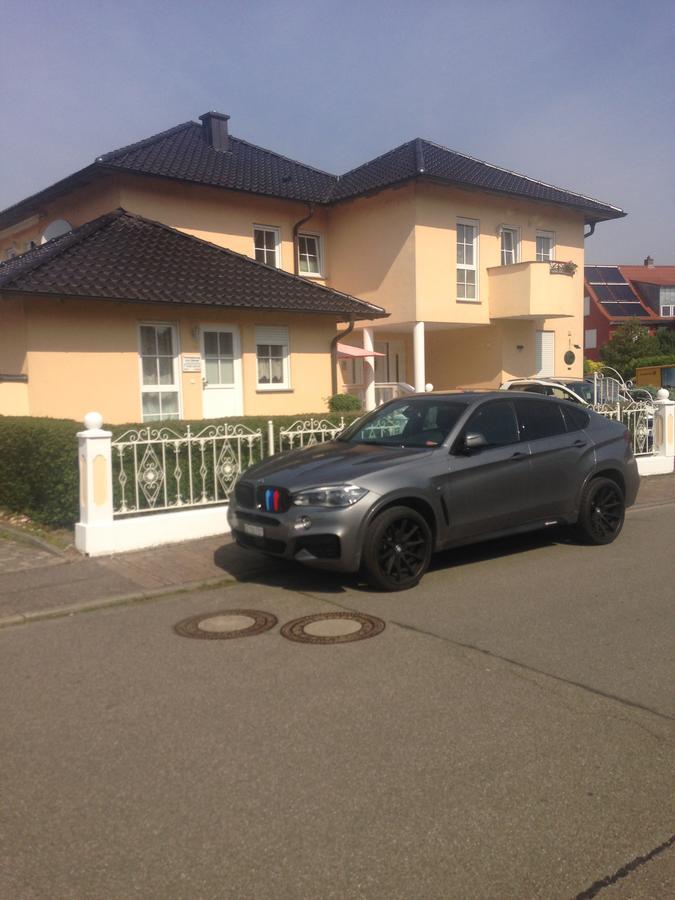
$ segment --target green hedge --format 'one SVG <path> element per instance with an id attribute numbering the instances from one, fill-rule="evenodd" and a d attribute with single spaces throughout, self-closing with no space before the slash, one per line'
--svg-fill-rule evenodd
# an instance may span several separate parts
<path id="1" fill-rule="evenodd" d="M 51 525 L 70 525 L 78 520 L 78 498 L 77 433 L 84 427 L 75 421 L 46 418 L 0 416 L 0 505 L 13 511 L 23 513 L 38 522 Z"/>
<path id="2" fill-rule="evenodd" d="M 650 367 L 675 365 L 675 354 L 664 354 L 655 356 L 639 358 L 635 360 L 635 368 L 642 367 Z"/>
<path id="3" fill-rule="evenodd" d="M 79 481 L 77 459 L 77 433 L 85 427 L 79 422 L 49 418 L 0 416 L 0 505 L 12 511 L 25 514 L 35 521 L 43 524 L 65 526 L 74 524 L 79 519 Z M 276 447 L 279 452 L 277 432 L 279 428 L 287 428 L 299 420 L 316 419 L 340 420 L 338 416 L 324 412 L 281 416 L 246 416 L 212 420 L 172 420 L 154 423 L 135 423 L 107 426 L 115 439 L 130 429 L 165 427 L 184 435 L 188 424 L 193 434 L 210 425 L 241 424 L 253 430 L 261 429 L 266 451 L 267 445 L 267 424 L 270 419 L 274 422 Z M 345 413 L 343 417 L 346 424 L 356 419 L 357 415 Z"/>

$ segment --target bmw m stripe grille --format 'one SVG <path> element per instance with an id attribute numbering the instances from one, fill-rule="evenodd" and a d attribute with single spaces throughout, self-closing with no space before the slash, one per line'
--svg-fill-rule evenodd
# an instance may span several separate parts
<path id="1" fill-rule="evenodd" d="M 290 508 L 291 502 L 291 498 L 290 494 L 286 489 L 269 486 L 259 486 L 257 492 L 257 504 L 258 508 L 270 513 L 277 513 L 284 512 Z"/>

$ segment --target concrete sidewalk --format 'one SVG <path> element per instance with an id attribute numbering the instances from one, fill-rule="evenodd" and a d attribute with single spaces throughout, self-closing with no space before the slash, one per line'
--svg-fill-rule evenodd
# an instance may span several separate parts
<path id="1" fill-rule="evenodd" d="M 250 578 L 274 565 L 258 554 L 239 551 L 228 535 L 224 535 L 107 557 L 85 558 L 62 553 L 43 543 L 4 528 L 0 534 L 0 627 L 7 625 L 109 605 Z M 675 474 L 642 478 L 637 508 L 652 507 L 675 502 Z"/>

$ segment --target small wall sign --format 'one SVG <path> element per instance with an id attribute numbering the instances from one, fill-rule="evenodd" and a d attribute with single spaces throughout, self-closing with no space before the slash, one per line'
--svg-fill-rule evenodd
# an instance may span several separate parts
<path id="1" fill-rule="evenodd" d="M 190 356 L 184 355 L 182 358 L 182 371 L 185 373 L 201 373 L 201 356 Z"/>
<path id="2" fill-rule="evenodd" d="M 564 361 L 566 365 L 571 366 L 575 362 L 576 356 L 573 351 L 569 350 L 564 354 Z"/>

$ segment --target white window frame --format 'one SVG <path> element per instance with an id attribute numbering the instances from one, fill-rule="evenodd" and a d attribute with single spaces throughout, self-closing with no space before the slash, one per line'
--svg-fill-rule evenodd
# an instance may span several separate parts
<path id="1" fill-rule="evenodd" d="M 462 303 L 480 303 L 479 250 L 479 239 L 480 229 L 479 220 L 458 217 L 456 221 L 456 226 L 468 226 L 472 227 L 474 231 L 473 250 L 474 262 L 472 266 L 464 263 L 459 263 L 457 256 L 458 240 L 458 230 L 455 231 L 455 246 L 456 276 L 455 281 L 456 301 Z M 458 289 L 457 276 L 460 271 L 475 271 L 475 298 L 460 297 Z"/>
<path id="2" fill-rule="evenodd" d="M 253 258 L 256 259 L 256 242 L 255 231 L 271 232 L 274 236 L 275 262 L 273 266 L 269 263 L 260 261 L 262 264 L 277 268 L 281 268 L 282 261 L 281 256 L 281 231 L 279 227 L 254 223 L 252 235 L 253 245 Z"/>
<path id="3" fill-rule="evenodd" d="M 500 265 L 518 264 L 521 260 L 521 246 L 520 227 L 504 224 L 499 227 L 500 251 Z M 504 233 L 509 233 L 513 235 L 513 253 L 514 259 L 510 262 L 505 262 L 504 258 L 503 237 Z"/>
<path id="4" fill-rule="evenodd" d="M 180 357 L 179 330 L 177 323 L 168 321 L 154 321 L 144 320 L 138 322 L 138 341 L 140 397 L 140 422 L 152 422 L 175 421 L 175 419 L 145 419 L 143 413 L 143 393 L 177 393 L 178 397 L 177 419 L 181 419 L 183 414 L 182 399 L 182 390 L 179 361 Z M 172 385 L 145 385 L 143 373 L 143 352 L 141 330 L 143 326 L 155 328 L 160 327 L 167 327 L 171 329 L 173 349 L 173 375 L 174 381 Z"/>
<path id="5" fill-rule="evenodd" d="M 585 349 L 597 349 L 597 329 L 589 329 L 584 332 L 584 345 Z"/>
<path id="6" fill-rule="evenodd" d="M 675 286 L 671 285 L 662 285 L 659 290 L 659 313 L 661 317 L 669 318 L 675 316 Z M 664 301 L 664 295 L 666 299 Z"/>
<path id="7" fill-rule="evenodd" d="M 536 261 L 555 261 L 556 250 L 555 232 L 543 230 L 537 230 L 535 240 L 535 257 Z M 551 242 L 550 256 L 547 258 L 540 258 L 537 248 L 536 239 L 541 238 L 549 239 Z"/>
<path id="8" fill-rule="evenodd" d="M 324 261 L 323 237 L 320 233 L 306 232 L 299 232 L 297 236 L 298 275 L 307 278 L 324 278 Z M 316 240 L 317 259 L 319 272 L 315 273 L 302 271 L 300 265 L 300 238 L 310 238 Z"/>
<path id="9" fill-rule="evenodd" d="M 290 367 L 290 336 L 288 326 L 256 326 L 255 331 L 256 386 L 256 392 L 292 391 Z M 281 345 L 283 349 L 282 365 L 283 379 L 282 383 L 260 383 L 258 365 L 259 361 L 258 350 L 259 345 Z"/>

